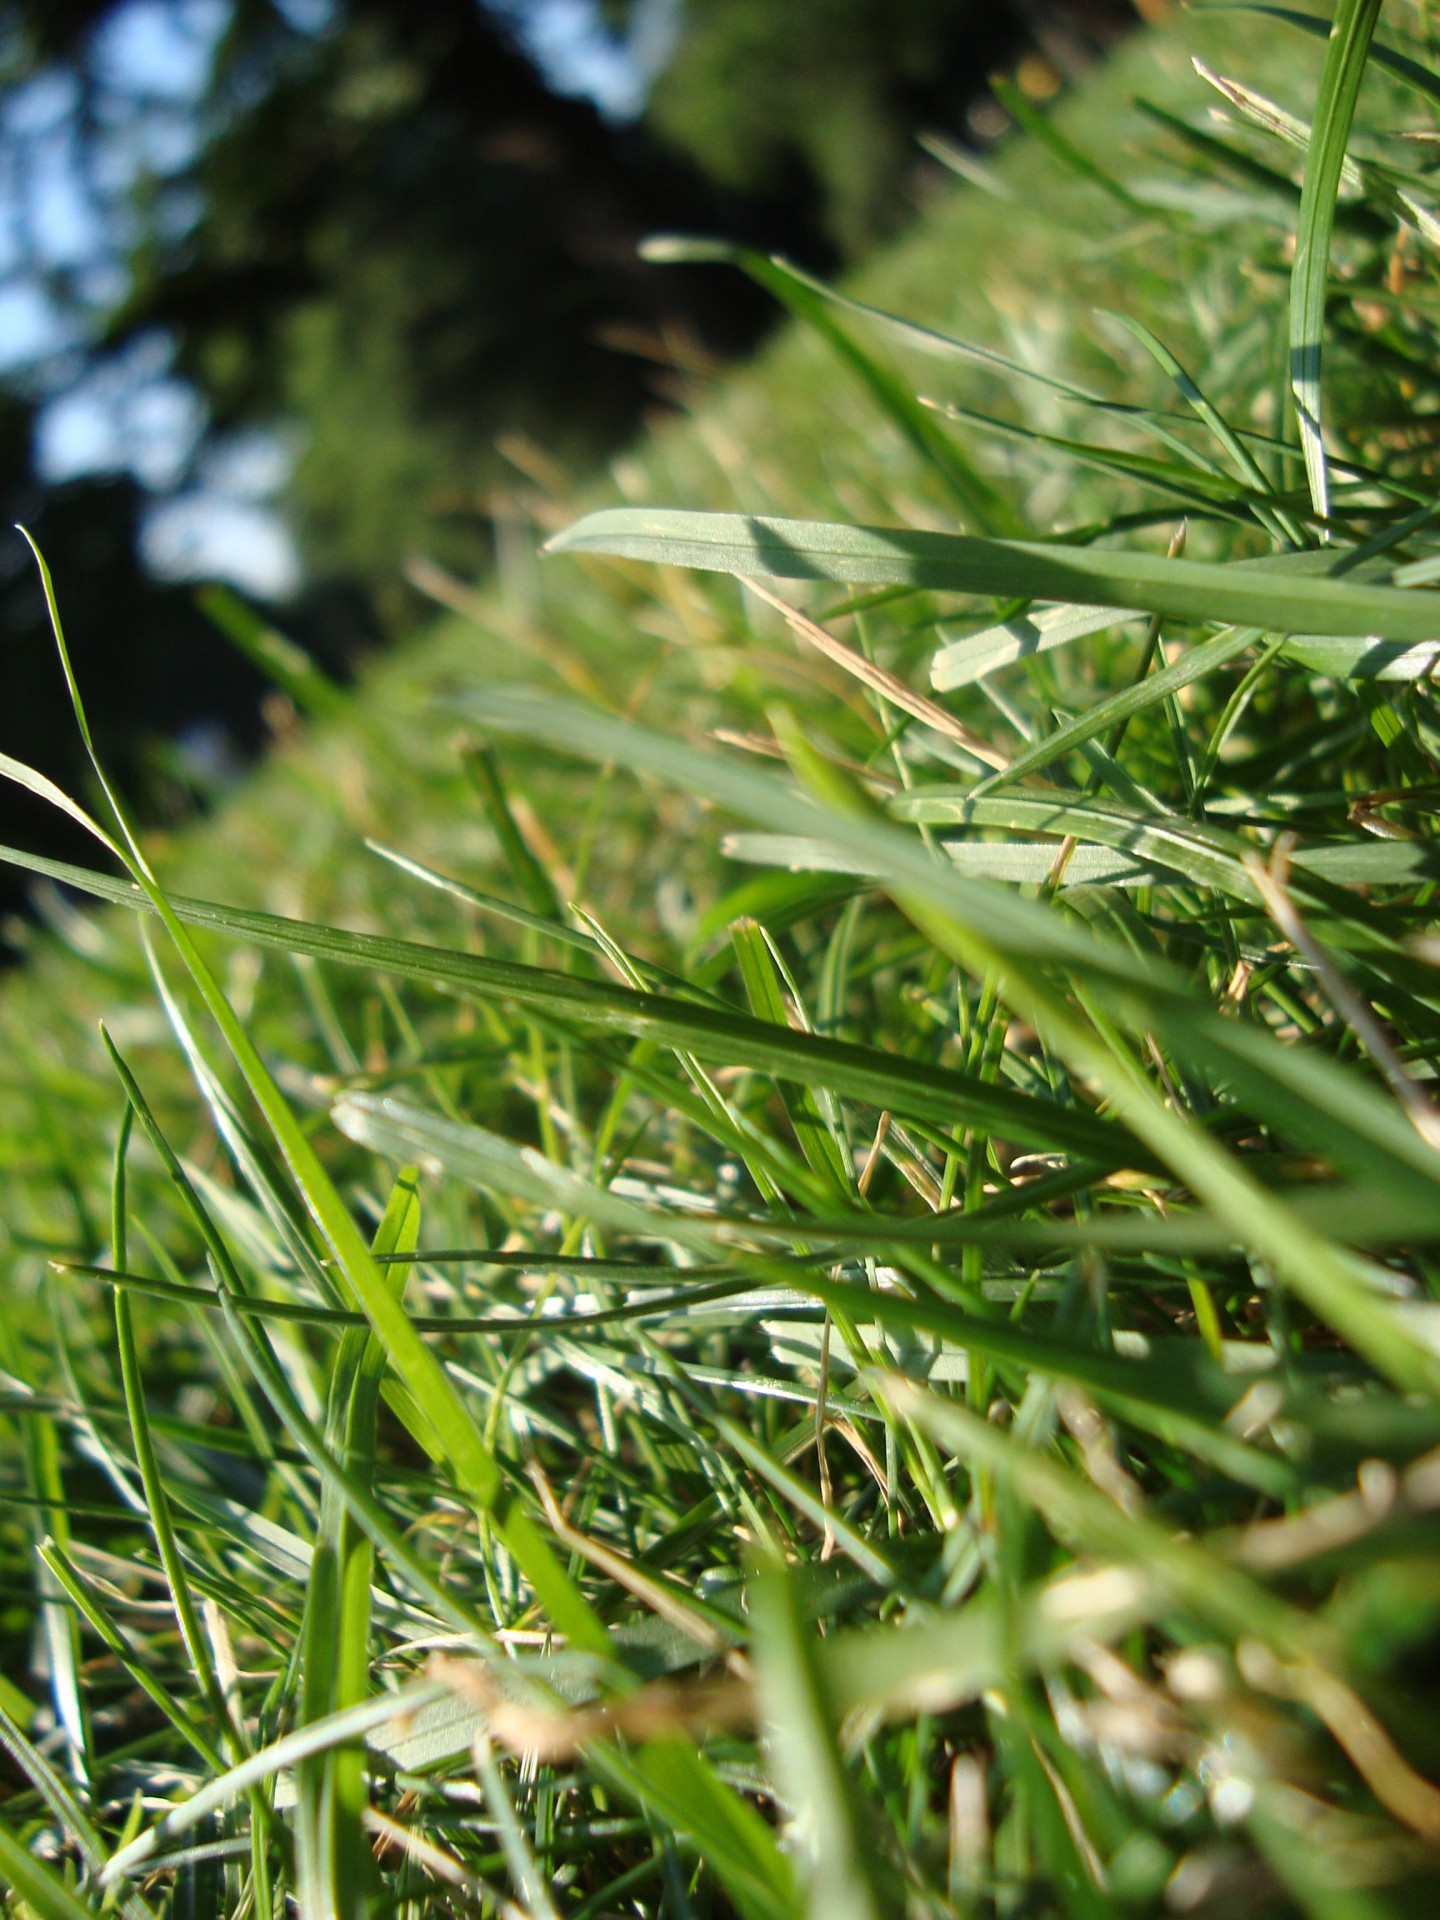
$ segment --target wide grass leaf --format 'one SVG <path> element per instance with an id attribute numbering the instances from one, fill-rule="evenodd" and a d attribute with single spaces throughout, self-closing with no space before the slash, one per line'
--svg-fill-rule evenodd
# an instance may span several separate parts
<path id="1" fill-rule="evenodd" d="M 1394 641 L 1423 642 L 1440 637 L 1440 595 L 1361 584 L 1345 578 L 1307 576 L 1282 555 L 1266 563 L 1211 563 L 1134 551 L 984 539 L 974 536 L 662 508 L 611 508 L 592 514 L 548 542 L 549 553 L 603 554 L 734 574 L 913 587 L 985 596 L 1102 605 L 1200 623 L 1225 623 L 1290 634 L 1376 636 Z"/>

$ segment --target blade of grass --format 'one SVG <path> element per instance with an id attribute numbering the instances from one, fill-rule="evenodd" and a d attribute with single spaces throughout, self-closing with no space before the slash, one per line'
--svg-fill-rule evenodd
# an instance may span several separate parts
<path id="1" fill-rule="evenodd" d="M 1338 0 L 1328 39 L 1306 159 L 1290 291 L 1290 377 L 1312 502 L 1318 514 L 1330 515 L 1330 483 L 1323 437 L 1322 349 L 1330 248 L 1337 195 L 1359 91 L 1380 10 L 1380 0 Z"/>
<path id="2" fill-rule="evenodd" d="M 353 1516 L 337 1481 L 325 1480 L 302 1637 L 306 1650 L 305 1719 L 309 1722 L 363 1701 L 370 1693 L 371 1586 L 375 1562 L 369 1533 Z M 374 1890 L 373 1866 L 365 1840 L 364 1820 L 368 1803 L 363 1748 L 334 1749 L 299 1770 L 296 1848 L 300 1910 L 318 1920 L 330 1914 L 360 1913 Z M 327 1448 L 364 1492 L 373 1493 L 378 1401 L 387 1364 L 385 1351 L 366 1325 L 343 1334 L 332 1365 L 325 1436 Z M 377 1260 L 413 1253 L 419 1232 L 418 1175 L 407 1169 L 398 1178 L 371 1246 Z M 406 1268 L 391 1266 L 390 1284 L 398 1299 L 403 1295 Z"/>
<path id="3" fill-rule="evenodd" d="M 391 1692 L 301 1728 L 256 1751 L 168 1811 L 158 1822 L 111 1856 L 101 1879 L 106 1886 L 135 1875 L 158 1851 L 258 1785 L 328 1749 L 360 1738 L 447 1696 L 448 1687 L 434 1680 L 411 1681 Z"/>
<path id="4" fill-rule="evenodd" d="M 155 878 L 95 752 L 81 696 L 70 663 L 48 567 L 32 541 L 53 632 L 78 725 L 102 790 L 122 830 L 125 852 L 49 782 L 58 803 L 121 859 L 157 914 L 237 1064 L 293 1176 L 304 1203 L 397 1370 L 425 1409 L 444 1445 L 458 1481 L 479 1514 L 488 1518 L 562 1631 L 607 1656 L 610 1643 L 602 1625 L 523 1510 L 513 1504 L 481 1434 L 445 1372 L 412 1328 L 303 1128 L 299 1125 L 255 1046 Z"/>
<path id="5" fill-rule="evenodd" d="M 779 1848 L 772 1831 L 758 1812 L 721 1780 L 691 1744 L 675 1737 L 651 1741 L 632 1755 L 610 1745 L 589 1750 L 587 1762 L 600 1778 L 692 1843 L 746 1920 L 797 1920 L 800 1910 L 792 1862 Z"/>
<path id="6" fill-rule="evenodd" d="M 23 1846 L 4 1826 L 0 1826 L 0 1877 L 39 1920 L 96 1920 L 101 1908 L 83 1899 L 48 1865 Z"/>
<path id="7" fill-rule="evenodd" d="M 862 1808 L 842 1760 L 809 1626 L 801 1614 L 787 1566 L 767 1555 L 746 1587 L 752 1625 L 757 1694 L 776 1773 L 799 1830 L 794 1835 L 807 1870 L 807 1910 L 812 1920 L 878 1920 L 895 1909 L 878 1886 L 873 1817 Z"/>
<path id="8" fill-rule="evenodd" d="M 1371 586 L 1340 578 L 1310 577 L 1279 555 L 1264 562 L 1212 563 L 1157 555 L 929 532 L 657 508 L 619 508 L 592 514 L 546 543 L 549 554 L 603 554 L 736 574 L 868 584 L 897 584 L 996 597 L 1101 605 L 1200 622 L 1255 626 L 1266 632 L 1329 635 L 1377 635 L 1394 641 L 1432 641 L 1440 632 L 1440 596 L 1424 591 Z"/>

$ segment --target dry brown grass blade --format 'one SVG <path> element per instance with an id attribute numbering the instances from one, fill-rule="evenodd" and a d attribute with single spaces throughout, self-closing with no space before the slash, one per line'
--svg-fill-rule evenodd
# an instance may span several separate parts
<path id="1" fill-rule="evenodd" d="M 938 705 L 908 687 L 904 681 L 846 645 L 755 578 L 742 577 L 742 585 L 783 615 L 793 632 L 838 666 L 896 707 L 963 747 L 969 754 L 994 769 L 1001 770 L 1009 766 L 1009 757 Z"/>
<path id="2" fill-rule="evenodd" d="M 1440 1151 L 1440 1112 L 1406 1070 L 1376 1018 L 1328 952 L 1310 931 L 1288 893 L 1287 882 L 1291 836 L 1282 835 L 1268 865 L 1255 853 L 1244 855 L 1244 865 L 1268 912 L 1284 936 L 1312 966 L 1334 1008 L 1364 1047 L 1418 1134 L 1430 1146 Z"/>
<path id="3" fill-rule="evenodd" d="M 490 1738 L 514 1754 L 550 1763 L 568 1760 L 589 1744 L 617 1737 L 640 1743 L 678 1732 L 699 1740 L 713 1731 L 753 1725 L 755 1708 L 752 1685 L 733 1676 L 685 1683 L 663 1680 L 650 1683 L 616 1702 L 568 1710 L 517 1702 L 501 1696 L 484 1664 L 437 1654 L 429 1661 L 428 1672 L 482 1712 Z"/>

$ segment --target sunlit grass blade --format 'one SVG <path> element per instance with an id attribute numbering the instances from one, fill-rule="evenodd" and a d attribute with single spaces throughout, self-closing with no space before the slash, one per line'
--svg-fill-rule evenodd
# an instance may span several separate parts
<path id="1" fill-rule="evenodd" d="M 746 1800 L 721 1781 L 689 1742 L 680 1737 L 656 1739 L 628 1756 L 610 1746 L 594 1749 L 587 1758 L 594 1771 L 694 1846 L 746 1920 L 798 1920 L 800 1907 L 791 1858 L 780 1850 L 770 1826 Z"/>
<path id="2" fill-rule="evenodd" d="M 105 1863 L 105 1849 L 102 1837 L 74 1794 L 0 1701 L 0 1743 L 14 1767 L 28 1779 L 51 1814 L 69 1846 L 77 1852 L 88 1876 L 97 1878 Z M 119 1905 L 126 1920 L 153 1920 L 152 1910 L 137 1892 L 130 1891 Z M 25 1893 L 24 1885 L 0 1860 L 0 1876 L 8 1877 L 17 1892 Z M 37 1905 L 31 1894 L 31 1906 Z"/>
<path id="3" fill-rule="evenodd" d="M 1026 1591 L 1010 1619 L 1005 1618 L 1006 1603 L 993 1594 L 908 1624 L 902 1632 L 867 1627 L 847 1629 L 825 1639 L 816 1652 L 829 1702 L 837 1717 L 868 1711 L 897 1716 L 950 1711 L 999 1684 L 1017 1663 L 1042 1669 L 1062 1662 L 1078 1645 L 1111 1643 L 1152 1620 L 1160 1590 L 1142 1565 L 1117 1564 L 1064 1572 Z"/>
<path id="4" fill-rule="evenodd" d="M 931 659 L 931 683 L 937 691 L 956 691 L 1014 662 L 1070 645 L 1073 641 L 1106 631 L 1143 615 L 1133 610 L 1072 605 L 1031 610 L 1029 614 L 946 641 Z"/>
<path id="5" fill-rule="evenodd" d="M 1016 755 L 1010 765 L 980 782 L 975 792 L 990 792 L 1045 770 L 1085 743 L 1169 698 L 1176 692 L 1231 664 L 1255 645 L 1260 636 L 1257 629 L 1238 628 L 1221 633 L 1182 652 L 1173 663 L 1119 693 L 1099 701 L 1074 719 L 1064 722 L 1030 748 Z"/>
<path id="6" fill-rule="evenodd" d="M 1440 630 L 1439 596 L 1298 572 L 1279 564 L 1219 564 L 1144 553 L 1043 543 L 989 540 L 971 536 L 670 509 L 609 508 L 593 514 L 550 541 L 550 553 L 605 554 L 735 574 L 840 581 L 858 585 L 901 584 L 959 593 L 1109 606 L 1205 623 L 1250 625 L 1267 632 L 1368 635 L 1409 642 L 1433 640 Z"/>
<path id="7" fill-rule="evenodd" d="M 1290 378 L 1312 500 L 1318 514 L 1330 512 L 1330 482 L 1323 436 L 1324 408 L 1322 358 L 1330 248 L 1335 206 L 1354 114 L 1372 38 L 1380 14 L 1380 0 L 1337 0 L 1322 72 L 1306 160 L 1290 292 Z"/>
<path id="8" fill-rule="evenodd" d="M 442 1367 L 413 1330 L 304 1129 L 299 1125 L 255 1046 L 155 878 L 95 754 L 81 697 L 73 676 L 48 568 L 36 549 L 51 622 L 78 723 L 102 787 L 123 833 L 126 853 L 104 833 L 99 836 L 124 864 L 158 915 L 247 1084 L 317 1226 L 402 1378 L 424 1406 L 446 1449 L 459 1482 L 479 1512 L 489 1516 L 561 1629 L 599 1651 L 608 1652 L 608 1635 L 524 1513 L 503 1497 L 499 1474 L 485 1441 Z M 65 809 L 95 832 L 100 831 L 68 800 Z"/>

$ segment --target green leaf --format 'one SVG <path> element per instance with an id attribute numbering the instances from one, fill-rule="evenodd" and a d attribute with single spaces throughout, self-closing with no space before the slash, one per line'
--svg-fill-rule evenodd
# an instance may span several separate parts
<path id="1" fill-rule="evenodd" d="M 893 1909 L 877 1884 L 873 1818 L 862 1807 L 841 1755 L 832 1712 L 816 1656 L 816 1640 L 800 1609 L 792 1577 L 784 1562 L 767 1554 L 747 1586 L 758 1703 L 780 1788 L 791 1810 L 795 1842 L 806 1869 L 807 1910 L 812 1920 L 876 1920 Z"/>
<path id="2" fill-rule="evenodd" d="M 770 1827 L 748 1803 L 722 1782 L 688 1740 L 661 1737 L 630 1755 L 612 1746 L 594 1747 L 586 1754 L 590 1769 L 692 1844 L 746 1920 L 797 1920 L 800 1909 L 791 1860 L 781 1852 Z"/>
<path id="3" fill-rule="evenodd" d="M 1306 577 L 1304 556 L 1276 556 L 1265 562 L 1211 563 L 1140 552 L 985 539 L 961 535 L 671 509 L 619 508 L 593 513 L 546 544 L 548 553 L 598 553 L 742 575 L 831 580 L 860 585 L 898 584 L 978 595 L 1106 606 L 1191 621 L 1254 626 L 1261 631 L 1325 635 L 1370 635 L 1411 643 L 1440 638 L 1440 594 L 1360 584 L 1347 578 Z"/>
<path id="4" fill-rule="evenodd" d="M 1337 195 L 1355 109 L 1371 41 L 1379 17 L 1381 0 L 1338 0 L 1327 45 L 1305 167 L 1290 293 L 1290 376 L 1314 510 L 1327 517 L 1330 511 L 1329 478 L 1323 436 L 1322 348 L 1330 249 Z M 1427 638 L 1390 632 L 1379 622 L 1375 629 L 1386 638 Z"/>
<path id="5" fill-rule="evenodd" d="M 97 1920 L 100 1908 L 79 1897 L 49 1865 L 36 1858 L 6 1827 L 0 1825 L 0 1878 L 39 1920 Z"/>

